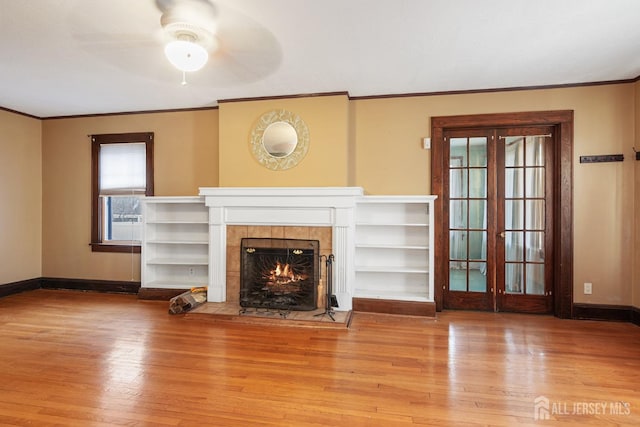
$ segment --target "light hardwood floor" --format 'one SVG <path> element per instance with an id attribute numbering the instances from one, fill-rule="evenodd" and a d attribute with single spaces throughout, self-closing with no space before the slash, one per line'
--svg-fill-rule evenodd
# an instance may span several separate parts
<path id="1" fill-rule="evenodd" d="M 46 290 L 38 290 L 0 298 L 0 425 L 67 426 L 121 425 L 198 426 L 366 426 L 451 425 L 640 425 L 640 328 L 631 324 L 564 320 L 543 316 L 463 312 L 442 312 L 434 319 L 354 313 L 349 330 L 329 330 L 215 321 L 199 316 L 168 315 L 166 302 L 139 301 L 135 296 Z M 544 410 L 546 404 L 550 421 L 534 419 L 535 398 Z"/>

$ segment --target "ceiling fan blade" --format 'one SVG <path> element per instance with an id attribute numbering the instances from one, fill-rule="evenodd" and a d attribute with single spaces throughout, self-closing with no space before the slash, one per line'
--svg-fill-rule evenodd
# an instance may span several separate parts
<path id="1" fill-rule="evenodd" d="M 273 34 L 257 21 L 224 4 L 220 4 L 216 37 L 218 41 L 218 49 L 210 54 L 210 64 L 207 65 L 202 74 L 208 76 L 209 83 L 220 87 L 235 84 L 252 82 L 262 79 L 277 69 L 282 61 L 282 51 L 279 43 Z"/>

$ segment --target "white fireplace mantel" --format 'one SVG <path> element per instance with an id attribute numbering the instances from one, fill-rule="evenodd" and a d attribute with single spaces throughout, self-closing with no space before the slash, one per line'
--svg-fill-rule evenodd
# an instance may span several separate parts
<path id="1" fill-rule="evenodd" d="M 334 276 L 334 293 L 338 300 L 339 310 L 351 310 L 354 291 L 355 271 L 354 267 L 355 247 L 355 212 L 356 201 L 363 196 L 363 189 L 359 187 L 249 187 L 202 187 L 199 194 L 204 197 L 206 205 L 209 209 L 209 277 L 208 302 L 226 302 L 226 225 L 289 226 L 323 226 L 332 227 L 333 231 L 332 239 L 335 262 L 333 266 Z"/>

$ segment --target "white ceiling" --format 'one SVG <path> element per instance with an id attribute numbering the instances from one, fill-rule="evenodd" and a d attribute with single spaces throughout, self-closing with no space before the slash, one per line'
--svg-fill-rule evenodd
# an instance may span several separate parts
<path id="1" fill-rule="evenodd" d="M 220 47 L 203 70 L 187 75 L 188 85 L 181 86 L 182 75 L 165 60 L 161 40 L 160 13 L 153 0 L 0 0 L 0 107 L 44 118 L 61 116 L 206 107 L 215 106 L 219 100 L 347 91 L 352 97 L 583 83 L 632 79 L 640 76 L 640 0 L 212 0 L 218 8 Z"/>

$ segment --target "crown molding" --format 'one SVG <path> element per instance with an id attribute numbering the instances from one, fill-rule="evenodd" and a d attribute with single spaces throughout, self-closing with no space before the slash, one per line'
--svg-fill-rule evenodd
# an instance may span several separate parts
<path id="1" fill-rule="evenodd" d="M 348 91 L 337 91 L 335 92 L 324 92 L 320 93 L 300 94 L 296 94 L 273 96 L 257 97 L 253 97 L 239 98 L 219 100 L 218 104 L 224 103 L 257 101 L 276 100 L 295 98 L 308 98 L 313 97 L 336 96 L 346 96 L 350 98 Z"/>
<path id="2" fill-rule="evenodd" d="M 527 86 L 495 88 L 442 91 L 404 93 L 375 95 L 351 96 L 348 91 L 338 91 L 332 92 L 256 97 L 237 98 L 218 100 L 218 105 L 214 106 L 178 109 L 165 109 L 119 112 L 55 116 L 41 117 L 0 106 L 0 110 L 40 120 L 51 120 L 77 118 L 98 117 L 143 114 L 149 114 L 211 110 L 217 110 L 220 104 L 224 103 L 258 101 L 286 99 L 305 98 L 327 96 L 346 96 L 351 100 L 367 100 L 393 98 L 416 97 L 439 96 L 487 93 L 521 91 L 555 89 L 637 83 L 640 79 L 640 75 L 634 78 L 617 80 L 549 85 Z"/>
<path id="3" fill-rule="evenodd" d="M 16 110 L 15 110 L 0 106 L 0 110 L 19 115 L 31 118 L 42 120 L 42 118 L 37 116 L 32 115 L 27 113 Z"/>
<path id="4" fill-rule="evenodd" d="M 527 86 L 495 88 L 479 89 L 459 90 L 426 92 L 377 95 L 363 96 L 354 96 L 349 99 L 362 100 L 391 98 L 414 97 L 439 96 L 470 94 L 487 93 L 504 92 L 553 89 L 596 86 L 625 84 L 634 83 L 640 81 L 640 75 L 631 79 L 604 81 L 595 82 L 575 83 L 549 85 Z"/>

